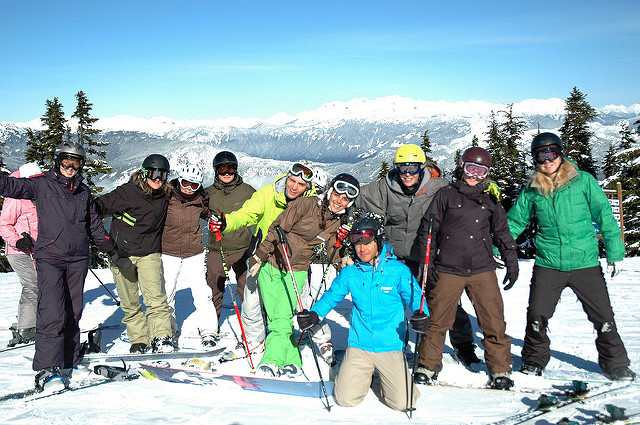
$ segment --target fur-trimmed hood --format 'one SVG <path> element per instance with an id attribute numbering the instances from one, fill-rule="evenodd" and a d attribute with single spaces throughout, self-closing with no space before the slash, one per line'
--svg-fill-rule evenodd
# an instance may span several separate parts
<path id="1" fill-rule="evenodd" d="M 552 178 L 536 169 L 531 179 L 531 187 L 536 188 L 542 195 L 546 196 L 551 193 L 552 194 L 578 176 L 578 168 L 576 164 L 570 160 L 564 158 L 563 161 L 554 177 Z"/>

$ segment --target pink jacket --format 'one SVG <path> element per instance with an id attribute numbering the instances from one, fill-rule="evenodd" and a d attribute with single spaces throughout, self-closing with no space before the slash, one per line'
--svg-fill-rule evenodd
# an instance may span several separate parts
<path id="1" fill-rule="evenodd" d="M 6 241 L 6 249 L 5 253 L 8 255 L 15 254 L 26 254 L 15 248 L 15 243 L 22 238 L 22 233 L 25 232 L 29 233 L 34 241 L 37 239 L 38 218 L 35 204 L 30 200 L 24 200 L 9 198 L 5 198 L 0 215 L 0 236 Z M 10 174 L 11 177 L 20 177 L 19 170 Z"/>

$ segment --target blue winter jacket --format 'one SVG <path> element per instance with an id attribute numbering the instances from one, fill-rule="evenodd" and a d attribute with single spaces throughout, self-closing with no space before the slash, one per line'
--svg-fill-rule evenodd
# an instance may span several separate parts
<path id="1" fill-rule="evenodd" d="M 333 281 L 330 288 L 312 308 L 320 317 L 324 317 L 350 293 L 353 304 L 348 342 L 349 346 L 372 352 L 383 352 L 403 350 L 406 332 L 405 310 L 408 305 L 414 311 L 420 309 L 421 289 L 408 267 L 397 259 L 390 244 L 385 243 L 375 266 L 358 261 L 354 265 L 345 267 Z M 426 302 L 423 311 L 429 314 Z"/>
<path id="2" fill-rule="evenodd" d="M 88 258 L 89 252 L 88 236 L 92 237 L 98 246 L 107 243 L 108 235 L 96 211 L 93 197 L 87 185 L 81 182 L 83 177 L 79 174 L 71 178 L 67 178 L 51 169 L 42 176 L 27 178 L 19 178 L 7 177 L 0 173 L 0 195 L 18 199 L 30 199 L 34 201 L 39 219 L 38 230 L 38 236 L 33 249 L 33 256 L 37 259 L 59 259 L 72 261 Z"/>

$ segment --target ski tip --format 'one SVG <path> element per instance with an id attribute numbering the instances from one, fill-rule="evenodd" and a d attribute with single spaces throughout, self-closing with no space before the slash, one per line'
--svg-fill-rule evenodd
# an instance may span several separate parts
<path id="1" fill-rule="evenodd" d="M 152 374 L 152 373 L 145 369 L 146 370 L 140 370 L 138 371 L 139 375 L 147 379 L 152 380 L 157 378 Z"/>

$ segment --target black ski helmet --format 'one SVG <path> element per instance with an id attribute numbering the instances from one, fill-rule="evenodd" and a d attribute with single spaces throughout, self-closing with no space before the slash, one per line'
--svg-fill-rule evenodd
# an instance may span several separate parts
<path id="1" fill-rule="evenodd" d="M 162 155 L 158 154 L 151 154 L 145 158 L 142 164 L 142 168 L 149 170 L 156 169 L 163 170 L 169 172 L 170 170 L 170 165 L 168 159 Z"/>
<path id="2" fill-rule="evenodd" d="M 373 218 L 364 216 L 364 217 L 359 219 L 353 226 L 350 233 L 358 233 L 367 230 L 371 230 L 375 236 L 375 240 L 377 244 L 378 252 L 379 253 L 381 252 L 384 240 L 384 236 L 385 232 L 383 225 Z M 355 254 L 355 248 L 354 250 L 354 256 Z"/>
<path id="3" fill-rule="evenodd" d="M 237 169 L 238 162 L 236 156 L 232 152 L 228 151 L 221 151 L 216 154 L 213 160 L 213 167 L 216 168 L 220 165 L 227 164 L 234 164 Z"/>
<path id="4" fill-rule="evenodd" d="M 343 182 L 355 187 L 357 190 L 356 196 L 350 196 L 347 192 L 347 195 L 351 200 L 347 206 L 347 209 L 353 205 L 355 198 L 359 195 L 360 187 L 359 181 L 353 176 L 349 174 L 345 173 L 341 173 L 336 175 L 332 181 L 331 180 L 330 186 L 327 192 L 327 200 L 331 194 L 335 189 L 335 184 L 339 182 Z"/>
<path id="5" fill-rule="evenodd" d="M 488 151 L 480 147 L 475 146 L 467 149 L 464 153 L 461 158 L 462 163 L 466 162 L 470 162 L 483 165 L 490 168 L 492 164 L 491 156 Z"/>
<path id="6" fill-rule="evenodd" d="M 86 153 L 83 147 L 79 143 L 71 142 L 64 142 L 57 146 L 54 152 L 54 158 L 56 169 L 59 170 L 60 164 L 61 159 L 70 158 L 80 160 L 81 164 L 80 169 L 84 166 L 86 158 Z"/>
<path id="7" fill-rule="evenodd" d="M 561 138 L 555 134 L 550 132 L 545 132 L 537 135 L 533 138 L 531 145 L 531 152 L 532 156 L 534 156 L 535 151 L 543 147 L 552 146 L 554 145 L 560 148 L 560 154 L 562 155 L 563 146 Z"/>

